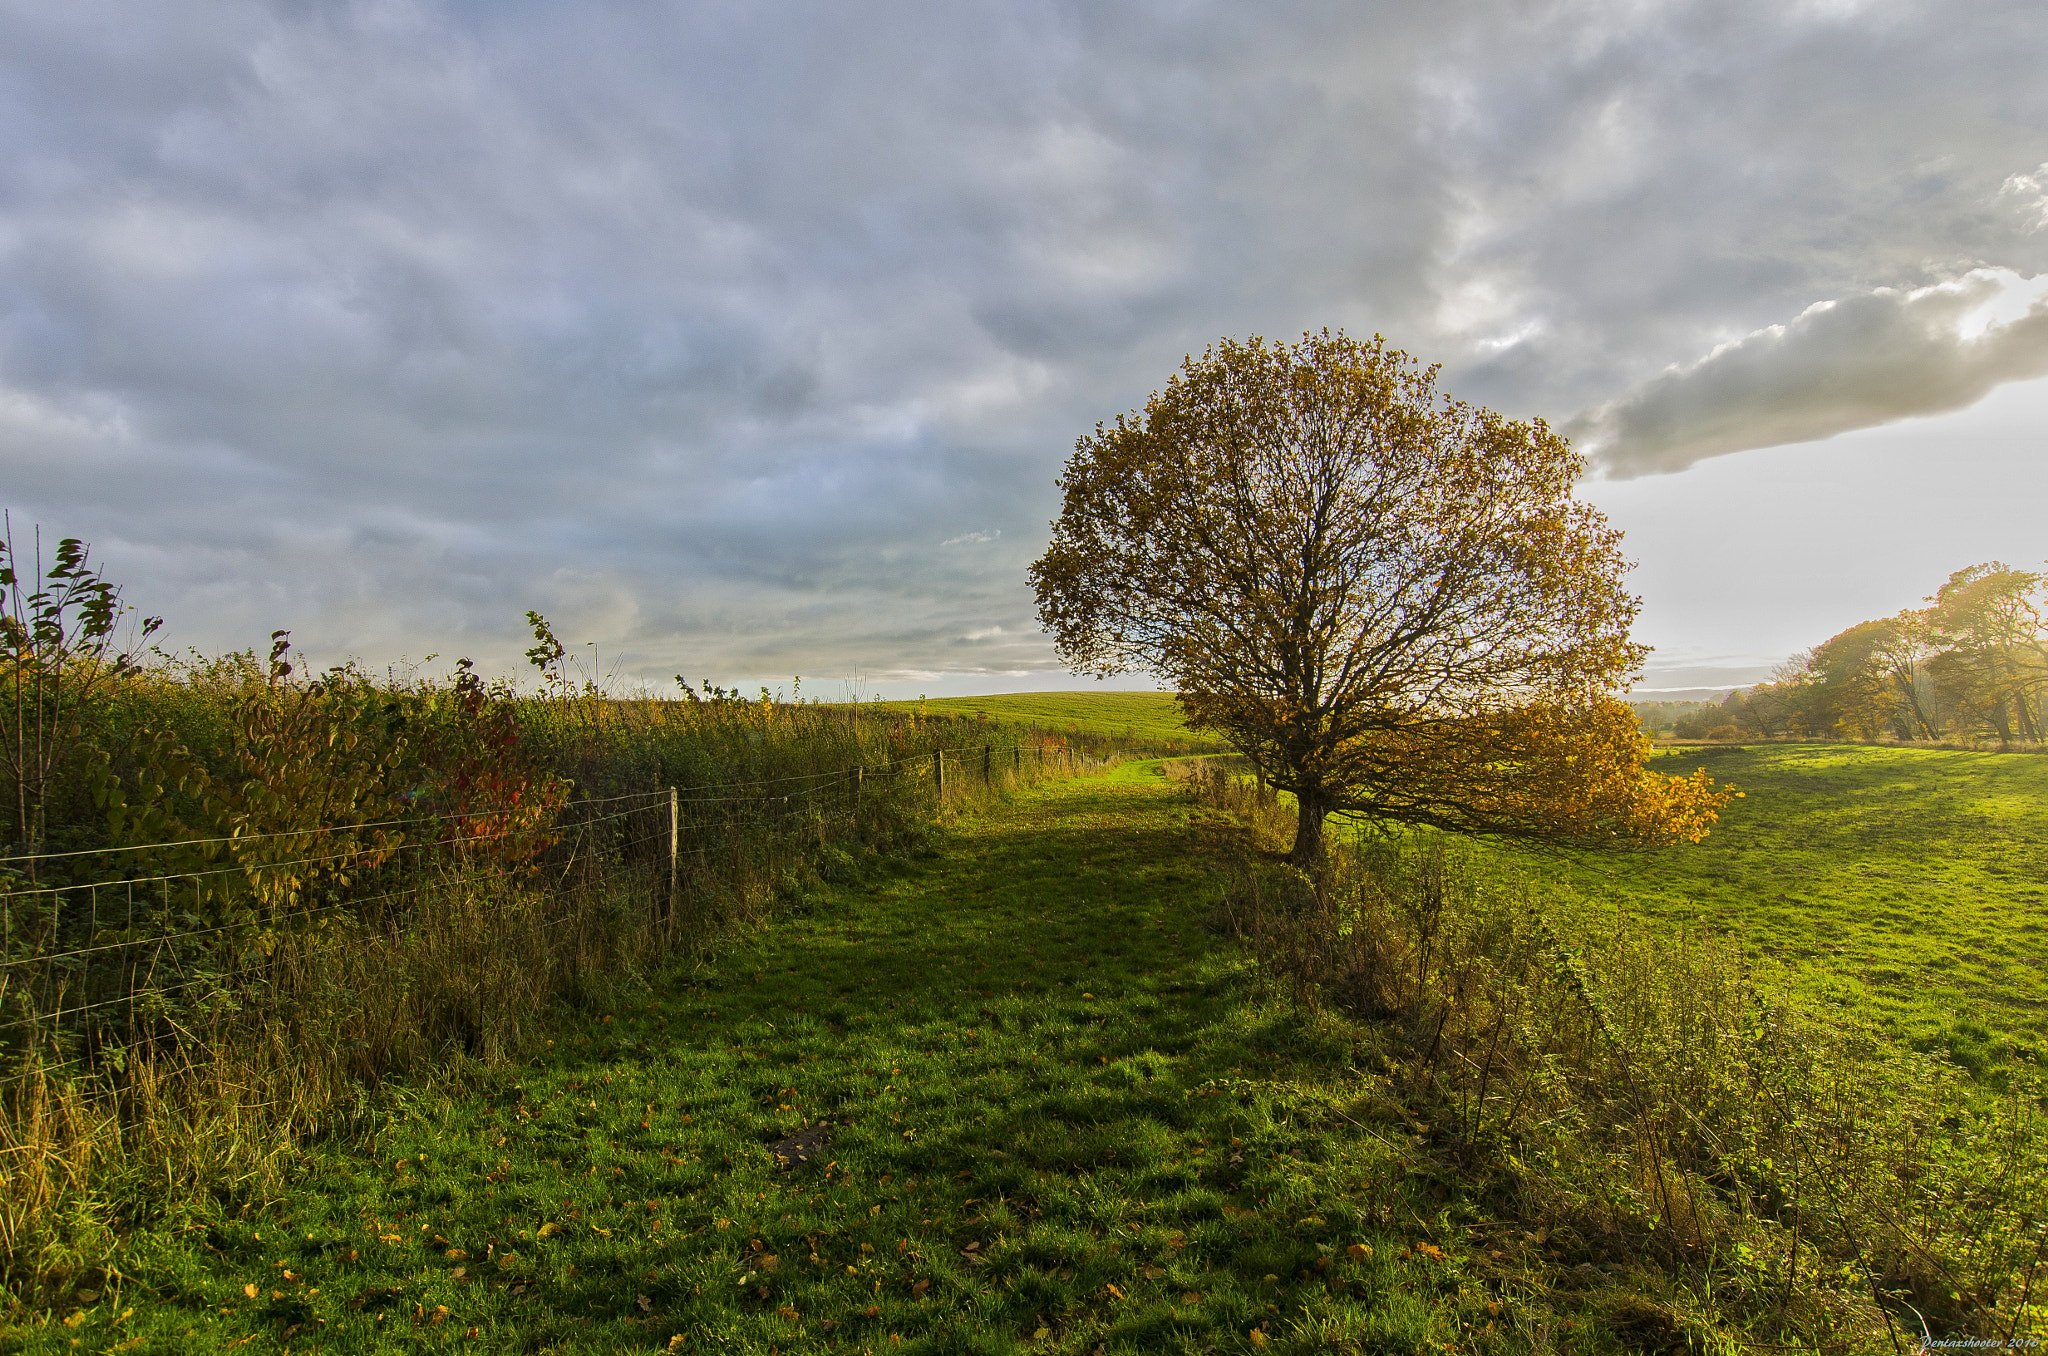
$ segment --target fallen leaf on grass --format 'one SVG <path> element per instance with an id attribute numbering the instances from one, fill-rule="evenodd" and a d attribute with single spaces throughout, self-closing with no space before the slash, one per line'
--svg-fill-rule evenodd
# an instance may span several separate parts
<path id="1" fill-rule="evenodd" d="M 445 1306 L 436 1306 L 428 1320 L 429 1324 L 438 1324 L 444 1322 L 449 1316 L 449 1309 Z"/>
<path id="2" fill-rule="evenodd" d="M 880 1310 L 878 1305 L 872 1305 L 862 1311 L 861 1317 L 872 1318 L 879 1316 Z"/>
<path id="3" fill-rule="evenodd" d="M 447 1259 L 454 1260 L 466 1260 L 468 1255 L 465 1250 L 458 1248 L 450 1248 L 445 1251 L 444 1255 Z"/>
<path id="4" fill-rule="evenodd" d="M 1203 1296 L 1196 1292 L 1191 1291 L 1184 1293 L 1181 1297 L 1182 1304 L 1191 1306 L 1201 1304 Z"/>
<path id="5" fill-rule="evenodd" d="M 778 1316 L 791 1323 L 799 1321 L 800 1317 L 799 1313 L 794 1307 L 785 1305 L 777 1309 Z"/>
<path id="6" fill-rule="evenodd" d="M 912 1298 L 921 1298 L 930 1287 L 931 1283 L 929 1279 L 923 1279 L 915 1283 L 911 1289 Z"/>
<path id="7" fill-rule="evenodd" d="M 1109 1294 L 1119 1299 L 1125 1298 L 1124 1293 L 1116 1286 L 1112 1283 L 1106 1285 L 1106 1289 Z"/>
<path id="8" fill-rule="evenodd" d="M 1253 1346 L 1262 1347 L 1267 1344 L 1266 1334 L 1260 1330 L 1255 1328 L 1248 1331 L 1248 1339 Z"/>
<path id="9" fill-rule="evenodd" d="M 649 1297 L 644 1294 L 636 1294 L 636 1304 L 644 1314 L 651 1312 L 651 1302 Z"/>
<path id="10" fill-rule="evenodd" d="M 1374 1250 L 1368 1245 L 1355 1243 L 1347 1247 L 1346 1254 L 1353 1261 L 1363 1262 L 1371 1258 Z"/>
<path id="11" fill-rule="evenodd" d="M 1040 1327 L 1032 1334 L 1032 1341 L 1042 1341 L 1051 1336 L 1051 1330 L 1047 1327 Z"/>
<path id="12" fill-rule="evenodd" d="M 259 1291 L 257 1286 L 252 1283 L 247 1283 L 243 1288 L 245 1296 L 250 1299 L 254 1299 L 258 1297 Z"/>
<path id="13" fill-rule="evenodd" d="M 1143 1267 L 1141 1273 L 1146 1280 L 1155 1280 L 1164 1275 L 1164 1271 L 1155 1266 L 1148 1265 Z"/>

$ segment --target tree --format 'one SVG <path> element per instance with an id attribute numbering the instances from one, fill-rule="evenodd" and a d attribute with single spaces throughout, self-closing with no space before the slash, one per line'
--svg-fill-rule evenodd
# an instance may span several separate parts
<path id="1" fill-rule="evenodd" d="M 1041 617 L 1071 668 L 1104 676 L 1140 666 L 1174 683 L 1191 724 L 1224 732 L 1270 783 L 1298 800 L 1294 862 L 1319 864 L 1329 814 L 1561 843 L 1604 844 L 1701 836 L 1727 795 L 1701 776 L 1675 780 L 1646 773 L 1647 745 L 1631 711 L 1612 694 L 1648 653 L 1627 636 L 1638 603 L 1620 588 L 1619 534 L 1570 492 L 1583 460 L 1540 422 L 1522 423 L 1436 395 L 1436 368 L 1422 369 L 1403 352 L 1324 331 L 1290 346 L 1225 340 L 1184 367 L 1145 407 L 1081 439 L 1059 482 L 1066 497 L 1048 549 L 1031 570 Z"/>
<path id="2" fill-rule="evenodd" d="M 1992 729 L 2003 747 L 2015 738 L 2039 742 L 2043 733 L 2036 713 L 2041 689 L 2048 684 L 2048 656 L 2042 644 L 2043 621 L 2035 599 L 2048 579 L 2038 572 L 2015 570 L 1996 560 L 1954 572 L 1933 598 L 1924 614 L 1929 641 L 1939 652 L 1927 663 L 1929 673 L 1946 704 L 1972 729 Z"/>

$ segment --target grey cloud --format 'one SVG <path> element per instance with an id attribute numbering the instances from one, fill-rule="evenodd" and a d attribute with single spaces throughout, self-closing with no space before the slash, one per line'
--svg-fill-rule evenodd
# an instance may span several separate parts
<path id="1" fill-rule="evenodd" d="M 2011 276 L 1980 269 L 1954 282 L 1910 291 L 1888 289 L 1815 305 L 1790 322 L 1756 331 L 1685 367 L 1666 372 L 1569 422 L 1564 429 L 1608 475 L 1620 477 L 1676 471 L 1707 457 L 1824 438 L 1846 431 L 1967 406 L 2001 383 L 2048 374 L 2048 289 L 2024 288 Z M 2008 292 L 2041 292 L 2022 314 L 2002 322 L 1980 314 Z"/>
<path id="2" fill-rule="evenodd" d="M 1768 0 L 1437 7 L 1349 0 L 827 4 L 820 0 L 674 6 L 204 0 L 169 11 L 134 0 L 0 1 L 0 482 L 15 513 L 85 537 L 183 641 L 218 649 L 288 625 L 322 657 L 464 652 L 516 671 L 528 606 L 649 676 L 1052 668 L 1023 577 L 1058 503 L 1053 479 L 1079 432 L 1136 404 L 1213 338 L 1342 324 L 1448 362 L 1447 389 L 1518 415 L 1599 407 L 1714 346 L 1829 300 L 1906 293 L 1980 265 L 2048 269 L 2038 190 L 2048 103 L 2036 6 L 1986 1 L 1964 25 L 1935 3 L 1806 8 Z"/>

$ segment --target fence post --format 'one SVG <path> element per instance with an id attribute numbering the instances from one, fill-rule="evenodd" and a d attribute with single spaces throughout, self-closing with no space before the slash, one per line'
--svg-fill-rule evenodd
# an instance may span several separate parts
<path id="1" fill-rule="evenodd" d="M 942 801 L 945 788 L 944 757 L 943 750 L 934 753 L 934 772 L 936 789 L 938 796 Z"/>
<path id="2" fill-rule="evenodd" d="M 669 814 L 668 837 L 668 912 L 671 919 L 675 917 L 678 908 L 679 844 L 679 811 L 677 790 L 672 785 L 668 790 L 668 808 Z"/>
<path id="3" fill-rule="evenodd" d="M 1021 745 L 1013 745 L 1013 772 L 1021 772 Z"/>
<path id="4" fill-rule="evenodd" d="M 859 829 L 864 767 L 856 766 L 852 772 L 853 794 L 853 828 L 857 835 Z"/>
<path id="5" fill-rule="evenodd" d="M 984 744 L 982 767 L 985 786 L 991 782 L 991 769 L 992 749 L 990 745 Z"/>

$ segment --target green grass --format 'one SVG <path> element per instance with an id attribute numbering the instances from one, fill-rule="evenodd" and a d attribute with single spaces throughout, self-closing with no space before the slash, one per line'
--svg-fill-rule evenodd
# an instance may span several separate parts
<path id="1" fill-rule="evenodd" d="M 1066 691 L 967 697 L 932 698 L 921 704 L 929 712 L 968 716 L 983 715 L 994 721 L 1138 741 L 1162 747 L 1170 743 L 1191 751 L 1226 748 L 1227 743 L 1215 735 L 1191 733 L 1183 723 L 1175 694 L 1167 692 L 1099 691 Z M 918 709 L 919 702 L 881 703 L 886 709 Z"/>
<path id="2" fill-rule="evenodd" d="M 1459 1176 L 1425 1149 L 1428 1127 L 1374 1109 L 1380 1056 L 1363 1029 L 1290 1011 L 1259 992 L 1241 947 L 1204 927 L 1245 830 L 1198 809 L 1141 763 L 1104 777 L 1041 785 L 946 831 L 940 851 L 834 887 L 699 962 L 561 1017 L 545 1057 L 440 1091 L 387 1090 L 373 1129 L 316 1141 L 281 1197 L 254 1203 L 227 1185 L 137 1228 L 116 1276 L 81 1278 L 71 1302 L 0 1331 L 0 1351 L 625 1351 L 868 1352 L 1287 1350 L 1627 1350 L 1626 1324 L 1564 1289 L 1533 1301 Z M 2042 1041 L 2048 758 L 1837 746 L 1769 746 L 1665 753 L 1673 771 L 1699 763 L 1747 792 L 1704 845 L 1590 859 L 1510 855 L 1592 909 L 1619 906 L 1671 926 L 1727 931 L 1801 994 L 1989 1076 Z M 777 1167 L 767 1146 L 806 1129 L 823 1133 L 819 1153 L 803 1167 Z"/>
<path id="3" fill-rule="evenodd" d="M 1475 1280 L 1441 1183 L 1403 1173 L 1406 1128 L 1368 1131 L 1340 1109 L 1358 1094 L 1353 1037 L 1264 1004 L 1247 981 L 1240 949 L 1203 929 L 1236 827 L 1192 806 L 1144 765 L 1022 793 L 1008 810 L 955 825 L 945 853 L 830 892 L 702 964 L 563 1024 L 544 1060 L 494 1077 L 474 1096 L 401 1095 L 373 1140 L 316 1143 L 284 1197 L 252 1208 L 223 1191 L 139 1232 L 119 1277 L 0 1346 L 135 1351 L 559 1351 L 686 1350 L 1037 1352 L 1252 1350 L 1263 1327 L 1277 1350 L 1349 1339 L 1369 1350 L 1424 1351 L 1510 1320 Z M 777 1168 L 766 1146 L 786 1135 L 823 1126 L 824 1145 L 804 1168 Z"/>
<path id="4" fill-rule="evenodd" d="M 2007 1059 L 2048 1057 L 2048 757 L 1862 746 L 1766 744 L 1742 748 L 1688 748 L 1659 753 L 1653 765 L 1673 773 L 1699 766 L 1744 791 L 1704 843 L 1656 851 L 1533 861 L 1536 872 L 1571 883 L 1581 895 L 1678 926 L 1707 928 L 1733 935 L 1769 974 L 1809 1000 L 1851 1020 L 1868 1022 L 1921 1049 L 1937 1050 L 1984 1077 Z"/>

